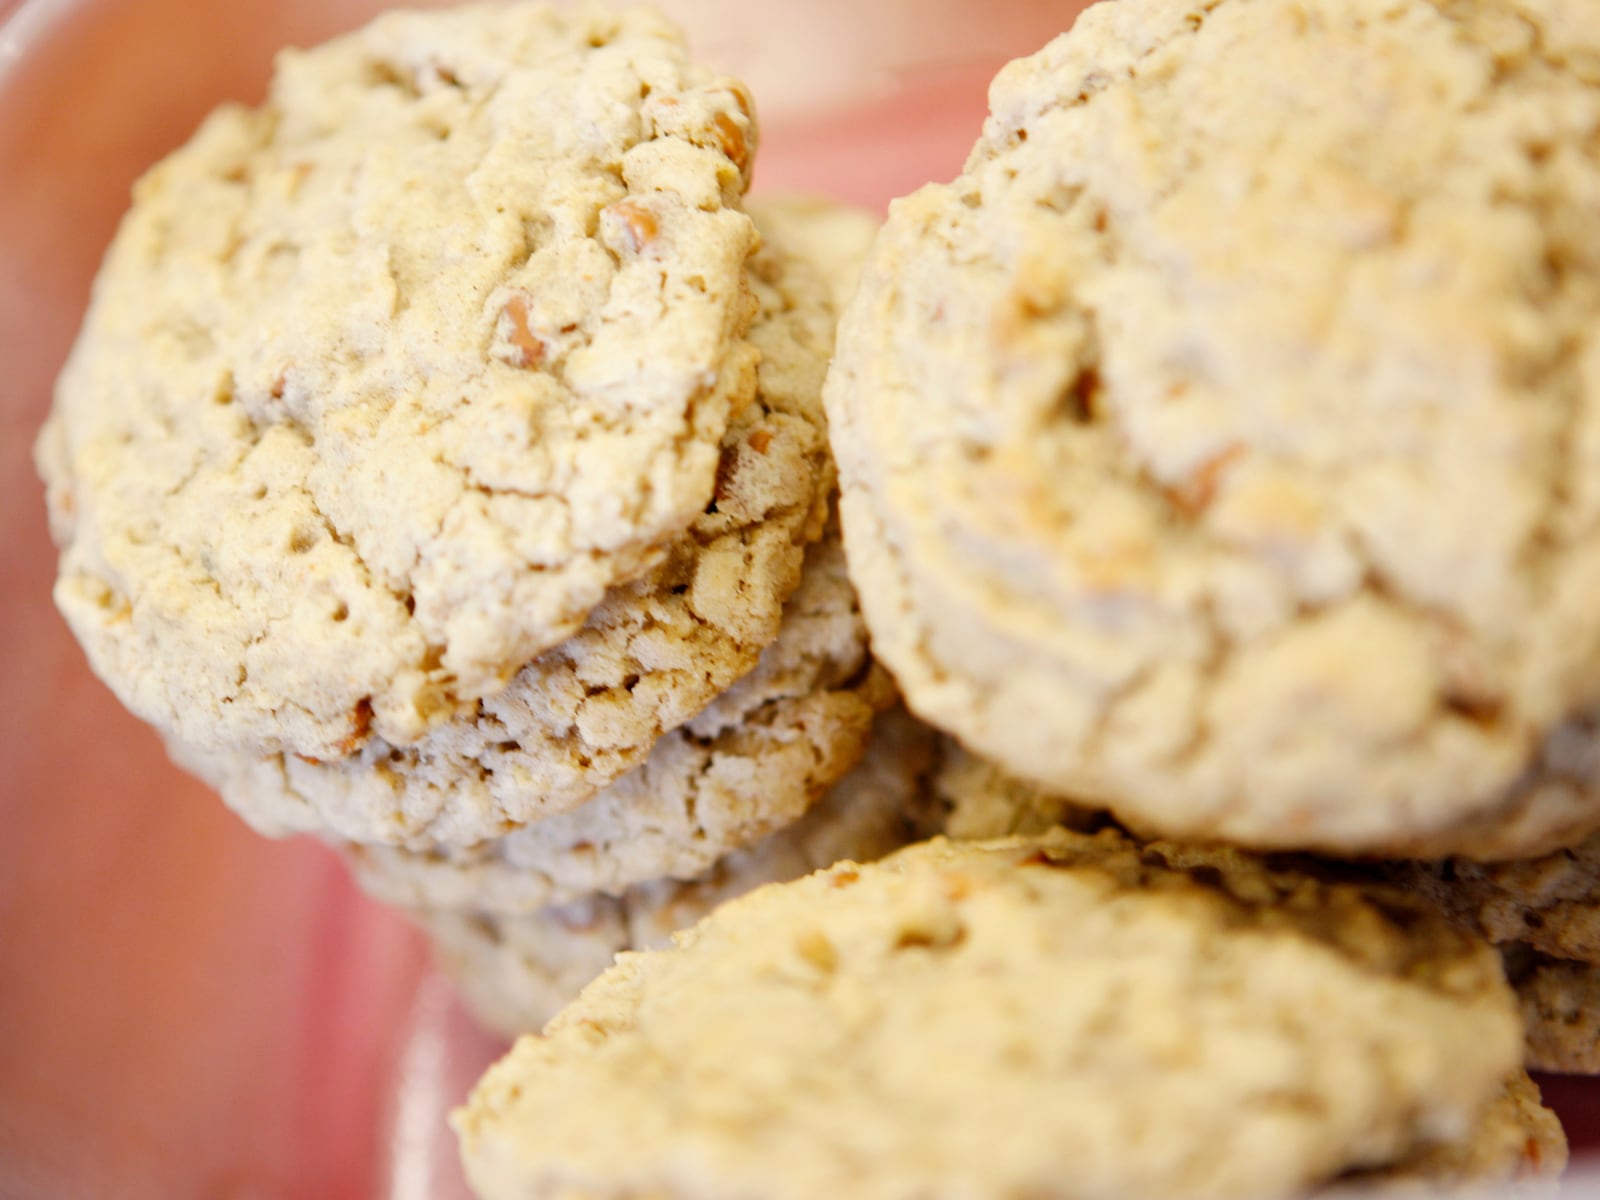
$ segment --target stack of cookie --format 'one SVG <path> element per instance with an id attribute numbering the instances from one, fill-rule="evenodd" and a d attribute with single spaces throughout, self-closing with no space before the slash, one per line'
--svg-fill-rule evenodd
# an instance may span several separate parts
<path id="1" fill-rule="evenodd" d="M 665 951 L 628 956 L 489 1074 L 456 1120 L 470 1177 L 481 1196 L 1260 1196 L 1537 1182 L 1561 1170 L 1565 1140 L 1524 1067 L 1593 1068 L 1569 1043 L 1600 1023 L 1588 1008 L 1600 767 L 1594 748 L 1600 677 L 1600 503 L 1590 478 L 1600 411 L 1600 26 L 1558 0 L 1453 5 L 1435 0 L 1120 0 L 1088 9 L 1073 32 L 1000 73 L 986 126 L 960 177 L 896 202 L 842 322 L 827 395 L 846 549 L 875 648 L 914 711 L 957 738 L 936 778 L 947 836 L 865 866 L 847 864 L 728 903 Z M 625 1114 L 605 1127 L 581 1122 L 585 1107 Z M 1526 1031 L 1505 968 L 1538 1021 Z"/>
<path id="2" fill-rule="evenodd" d="M 546 926 L 579 934 L 577 911 L 610 913 L 609 925 L 533 969 L 569 984 L 532 1010 L 540 1020 L 576 990 L 573 961 L 609 962 L 631 888 L 717 869 L 726 880 L 804 871 L 905 841 L 912 753 L 868 770 L 855 793 L 901 773 L 872 805 L 788 835 L 788 848 L 747 849 L 799 819 L 857 762 L 895 690 L 872 661 L 828 507 L 834 479 L 820 402 L 837 302 L 876 225 L 861 213 L 778 202 L 755 222 L 743 207 L 758 136 L 746 90 L 690 62 L 676 30 L 650 11 L 564 13 L 515 5 L 385 17 L 359 33 L 283 59 L 263 109 L 226 108 L 143 180 L 110 254 L 38 451 L 62 558 L 57 599 L 102 677 L 256 828 L 273 835 L 309 831 L 343 847 L 369 889 L 428 920 L 489 1017 L 516 1031 L 487 974 L 469 970 L 485 932 L 512 949 Z"/>
<path id="3" fill-rule="evenodd" d="M 946 740 L 919 807 L 948 833 L 867 865 L 849 862 L 724 903 L 665 951 L 626 954 L 561 1014 L 491 1069 L 455 1119 L 470 1180 L 483 1200 L 550 1194 L 761 1197 L 997 1195 L 1203 1197 L 1543 1192 L 1568 1161 L 1565 1134 L 1524 1068 L 1524 1027 L 1494 949 L 1410 885 L 1366 865 L 1132 837 L 1083 804 L 1025 783 Z"/>

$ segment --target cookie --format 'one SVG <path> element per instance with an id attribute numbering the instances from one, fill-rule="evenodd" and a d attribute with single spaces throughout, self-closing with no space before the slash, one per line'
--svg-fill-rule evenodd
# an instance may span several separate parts
<path id="1" fill-rule="evenodd" d="M 723 856 L 702 876 L 689 881 L 659 880 L 634 886 L 617 897 L 597 895 L 516 917 L 465 911 L 413 912 L 477 1018 L 487 1027 L 508 1037 L 539 1029 L 624 950 L 663 948 L 675 931 L 689 927 L 721 903 L 765 883 L 792 879 L 843 859 L 872 860 L 934 831 L 939 810 L 925 784 L 933 761 L 934 740 L 929 730 L 900 711 L 880 715 L 863 759 L 800 819 L 748 847 Z"/>
<path id="2" fill-rule="evenodd" d="M 98 673 L 134 713 L 199 749 L 349 758 L 375 737 L 402 747 L 476 700 L 498 694 L 526 662 L 575 633 L 609 588 L 645 573 L 712 499 L 723 433 L 756 384 L 744 265 L 758 238 L 740 205 L 756 134 L 744 88 L 691 62 L 675 27 L 648 10 L 567 12 L 516 3 L 393 14 L 311 51 L 283 53 L 263 108 L 222 107 L 188 144 L 145 175 L 106 259 L 36 452 L 61 553 L 56 599 Z"/>
<path id="3" fill-rule="evenodd" d="M 593 891 L 615 894 L 657 877 L 693 878 L 730 851 L 749 845 L 797 819 L 858 761 L 867 745 L 873 718 L 896 699 L 886 674 L 870 661 L 863 629 L 836 540 L 816 546 L 777 637 L 758 667 L 699 715 L 660 740 L 644 763 L 577 808 L 469 846 L 413 850 L 392 846 L 350 846 L 347 853 L 361 883 L 379 899 L 412 908 L 455 908 L 514 914 L 579 899 Z"/>
<path id="4" fill-rule="evenodd" d="M 844 535 L 876 648 L 915 711 L 1016 774 L 1169 835 L 1345 854 L 1527 856 L 1573 841 L 1600 823 L 1594 749 L 1600 703 L 1600 475 L 1589 467 L 1600 451 L 1600 92 L 1593 79 L 1600 29 L 1567 0 L 1446 4 L 1439 0 L 1364 0 L 1310 9 L 1291 0 L 1126 0 L 1089 7 L 1071 32 L 995 79 L 989 119 L 961 177 L 895 203 L 843 323 L 826 397 L 842 482 Z"/>
<path id="5" fill-rule="evenodd" d="M 1480 1114 L 1470 1133 L 1460 1141 L 1430 1146 L 1383 1170 L 1359 1174 L 1336 1193 L 1342 1196 L 1398 1195 L 1431 1196 L 1468 1190 L 1476 1196 L 1492 1186 L 1497 1196 L 1548 1193 L 1568 1162 L 1567 1138 L 1556 1114 L 1544 1106 L 1538 1085 L 1520 1069 L 1507 1079 L 1497 1096 Z"/>
<path id="6" fill-rule="evenodd" d="M 1526 1030 L 1526 1059 L 1529 1069 L 1567 1074 L 1600 1075 L 1600 966 L 1548 957 L 1519 946 L 1505 947 L 1507 975 L 1519 997 Z"/>
<path id="7" fill-rule="evenodd" d="M 1396 1161 L 1421 1143 L 1462 1137 L 1520 1059 L 1519 1023 L 1493 951 L 1401 891 L 1332 885 L 1246 859 L 1058 830 L 1042 838 L 956 844 L 938 838 L 866 866 L 844 863 L 791 884 L 770 885 L 724 905 L 664 951 L 625 954 L 537 1037 L 525 1037 L 486 1075 L 455 1119 L 469 1181 L 484 1200 L 582 1194 L 657 1198 L 1070 1196 L 1291 1196 L 1351 1169 Z"/>
<path id="8" fill-rule="evenodd" d="M 612 588 L 575 635 L 524 666 L 502 692 L 475 702 L 406 747 L 374 735 L 355 756 L 323 762 L 283 753 L 243 768 L 234 754 L 203 757 L 183 748 L 177 755 L 217 786 L 229 804 L 264 833 L 327 832 L 357 842 L 464 845 L 578 806 L 642 761 L 665 732 L 679 727 L 752 668 L 778 632 L 783 606 L 799 583 L 806 544 L 820 536 L 834 478 L 819 395 L 832 343 L 833 312 L 823 277 L 772 232 L 765 246 L 750 262 L 749 280 L 759 305 L 747 339 L 760 354 L 757 393 L 724 435 L 714 498 L 685 533 L 667 545 L 662 563 L 638 581 Z"/>

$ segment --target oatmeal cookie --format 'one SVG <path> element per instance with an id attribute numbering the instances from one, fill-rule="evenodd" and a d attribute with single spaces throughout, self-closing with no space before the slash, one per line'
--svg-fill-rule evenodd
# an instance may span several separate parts
<path id="1" fill-rule="evenodd" d="M 1458 919 L 1497 945 L 1523 944 L 1542 955 L 1590 963 L 1600 962 L 1600 834 L 1573 847 L 1535 858 L 1487 863 L 1458 860 L 1418 864 L 1401 870 L 1401 877 Z"/>
<path id="2" fill-rule="evenodd" d="M 61 553 L 56 599 L 98 673 L 138 716 L 199 749 L 349 758 L 374 738 L 406 746 L 474 701 L 500 693 L 526 662 L 574 633 L 610 588 L 645 573 L 712 499 L 723 433 L 754 392 L 756 351 L 743 337 L 753 309 L 743 272 L 758 235 L 740 208 L 757 136 L 744 88 L 690 61 L 677 29 L 649 10 L 554 9 L 525 3 L 394 13 L 311 51 L 284 51 L 263 107 L 218 109 L 189 143 L 144 176 L 107 257 L 36 452 Z"/>
<path id="3" fill-rule="evenodd" d="M 1470 1133 L 1460 1141 L 1433 1145 L 1415 1153 L 1390 1168 L 1360 1174 L 1335 1193 L 1340 1196 L 1429 1197 L 1461 1194 L 1484 1196 L 1491 1186 L 1495 1197 L 1549 1194 L 1568 1161 L 1568 1141 L 1557 1115 L 1543 1104 L 1539 1086 L 1521 1069 L 1507 1079 L 1497 1096 L 1480 1114 Z"/>
<path id="4" fill-rule="evenodd" d="M 483 1200 L 581 1195 L 718 1198 L 1053 1196 L 1236 1197 L 1293 1196 L 1349 1170 L 1394 1162 L 1425 1143 L 1463 1138 L 1520 1061 L 1520 1027 L 1494 951 L 1400 890 L 1328 884 L 1236 855 L 1219 858 L 1104 832 L 1089 836 L 1058 829 L 1044 836 L 968 844 L 934 839 L 867 866 L 844 863 L 795 883 L 770 885 L 724 905 L 664 951 L 626 953 L 538 1036 L 525 1037 L 486 1075 L 455 1120 L 469 1179 Z"/>
<path id="5" fill-rule="evenodd" d="M 1548 957 L 1520 945 L 1504 947 L 1507 974 L 1520 999 L 1526 1034 L 1526 1059 L 1529 1069 L 1565 1074 L 1600 1075 L 1600 965 Z"/>
<path id="6" fill-rule="evenodd" d="M 844 321 L 826 395 L 842 480 L 845 539 L 876 647 L 915 711 L 1016 774 L 1168 835 L 1337 854 L 1527 856 L 1572 842 L 1599 823 L 1600 619 L 1600 412 L 1600 25 L 1572 0 L 1360 0 L 1324 7 L 1279 0 L 1123 0 L 1089 7 L 1072 31 L 995 79 L 988 122 L 960 177 L 895 203 Z"/>
<path id="7" fill-rule="evenodd" d="M 870 247 L 883 221 L 873 213 L 819 197 L 779 194 L 754 197 L 746 204 L 764 235 L 773 234 L 819 270 L 827 282 L 837 310 L 842 311 L 853 296 Z"/>

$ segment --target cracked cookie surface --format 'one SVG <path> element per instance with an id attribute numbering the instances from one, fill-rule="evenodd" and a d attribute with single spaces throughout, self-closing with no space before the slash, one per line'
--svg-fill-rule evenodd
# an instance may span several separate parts
<path id="1" fill-rule="evenodd" d="M 1165 834 L 1339 854 L 1526 856 L 1575 840 L 1600 821 L 1592 748 L 1600 686 L 1600 244 L 1600 90 L 1594 86 L 1600 27 L 1572 0 L 1370 0 L 1314 9 L 1285 0 L 1127 0 L 1088 8 L 1073 31 L 996 78 L 987 126 L 959 179 L 896 202 L 844 321 L 827 391 L 848 551 L 877 649 L 914 710 L 1013 772 Z"/>
<path id="2" fill-rule="evenodd" d="M 799 584 L 806 547 L 822 534 L 834 477 L 819 394 L 832 342 L 833 311 L 824 279 L 780 237 L 764 230 L 765 244 L 749 263 L 748 277 L 758 307 L 746 338 L 760 356 L 756 393 L 724 435 L 713 501 L 684 534 L 666 544 L 661 563 L 637 580 L 612 588 L 576 634 L 524 666 L 502 692 L 474 702 L 406 747 L 375 736 L 353 757 L 327 762 L 282 753 L 245 764 L 239 755 L 203 756 L 182 748 L 177 755 L 218 787 L 229 804 L 265 833 L 324 832 L 357 842 L 461 846 L 577 808 L 645 759 L 660 738 L 687 722 L 754 667 L 778 633 L 785 605 Z"/>
<path id="3" fill-rule="evenodd" d="M 722 903 L 766 883 L 793 879 L 844 859 L 871 861 L 935 831 L 940 811 L 925 783 L 934 760 L 935 735 L 901 710 L 879 716 L 863 759 L 799 819 L 747 847 L 722 856 L 707 872 L 691 880 L 660 879 L 630 887 L 619 896 L 596 895 L 522 915 L 442 910 L 413 912 L 479 1021 L 507 1037 L 538 1030 L 623 951 L 664 948 L 674 932 L 690 927 Z"/>
<path id="4" fill-rule="evenodd" d="M 755 351 L 742 340 L 752 309 L 742 274 L 757 235 L 740 209 L 756 134 L 743 88 L 689 61 L 676 28 L 648 10 L 560 12 L 517 4 L 391 15 L 313 50 L 284 52 L 263 108 L 224 107 L 142 181 L 96 281 L 93 302 L 36 449 L 62 559 L 55 597 L 98 672 L 130 708 L 167 734 L 204 749 L 348 758 L 374 737 L 405 746 L 463 705 L 499 693 L 523 664 L 577 630 L 608 588 L 644 573 L 712 498 L 723 432 L 753 391 Z"/>
<path id="5" fill-rule="evenodd" d="M 475 844 L 416 850 L 395 846 L 349 846 L 348 856 L 362 884 L 381 900 L 412 908 L 453 908 L 521 914 L 600 891 L 614 893 L 659 877 L 693 878 L 729 852 L 752 843 L 801 817 L 865 753 L 874 717 L 896 701 L 894 686 L 868 655 L 866 637 L 837 538 L 812 547 L 801 584 L 787 607 L 777 638 L 762 655 L 759 666 L 693 719 L 660 739 L 643 763 L 578 807 Z"/>
<path id="6" fill-rule="evenodd" d="M 1426 1140 L 1462 1137 L 1519 1063 L 1521 1031 L 1494 952 L 1400 891 L 1330 885 L 1242 857 L 1058 830 L 1040 838 L 924 843 L 867 866 L 846 863 L 794 883 L 768 886 L 724 905 L 665 951 L 625 954 L 537 1037 L 525 1037 L 485 1077 L 455 1120 L 469 1177 L 480 1196 L 734 1197 L 1179 1196 L 1291 1196 L 1354 1168 L 1394 1162 Z"/>

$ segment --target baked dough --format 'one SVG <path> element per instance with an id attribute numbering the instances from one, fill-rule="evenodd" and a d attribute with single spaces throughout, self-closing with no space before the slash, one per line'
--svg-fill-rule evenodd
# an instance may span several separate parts
<path id="1" fill-rule="evenodd" d="M 188 144 L 145 175 L 106 259 L 36 452 L 62 557 L 55 598 L 99 674 L 136 715 L 199 749 L 348 758 L 374 737 L 406 746 L 471 702 L 499 693 L 525 663 L 575 632 L 609 588 L 644 573 L 711 500 L 723 433 L 754 391 L 756 351 L 742 337 L 753 310 L 742 272 L 758 237 L 739 206 L 756 140 L 744 88 L 689 61 L 677 29 L 651 11 L 558 10 L 524 3 L 392 14 L 310 51 L 285 51 L 262 108 L 221 107 Z"/>
<path id="2" fill-rule="evenodd" d="M 1337 854 L 1527 856 L 1570 843 L 1600 822 L 1594 750 L 1600 703 L 1600 169 L 1600 22 L 1577 0 L 1358 0 L 1327 6 L 1284 0 L 1121 0 L 1088 8 L 1070 33 L 998 75 L 984 132 L 959 179 L 895 202 L 843 323 L 827 393 L 847 545 L 875 644 L 915 711 L 1014 773 L 1168 835 Z"/>
<path id="3" fill-rule="evenodd" d="M 872 865 L 842 864 L 794 883 L 767 886 L 724 905 L 665 951 L 625 954 L 537 1037 L 525 1037 L 486 1075 L 455 1119 L 469 1180 L 482 1200 L 543 1197 L 936 1199 L 977 1196 L 1289 1197 L 1353 1168 L 1395 1162 L 1423 1142 L 1463 1138 L 1521 1060 L 1521 1028 L 1493 951 L 1398 891 L 1327 884 L 1243 858 L 1058 830 L 1037 839 L 922 843 Z"/>

